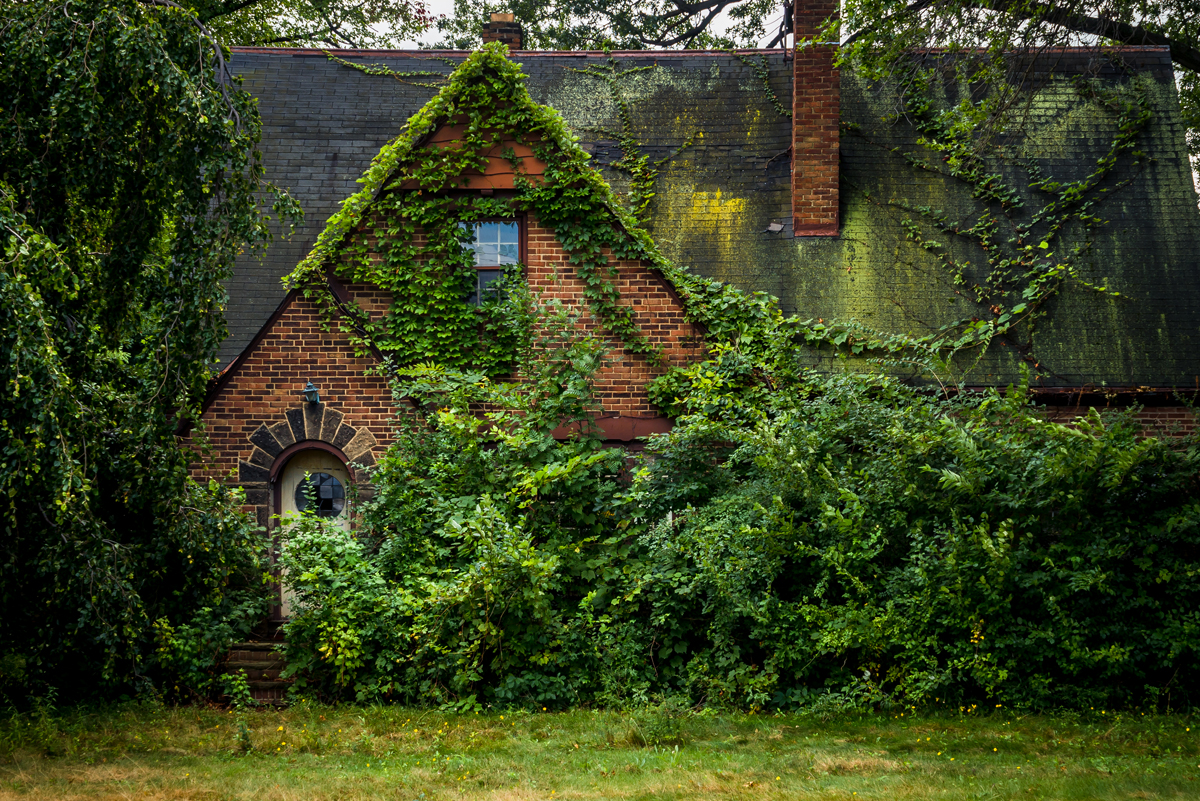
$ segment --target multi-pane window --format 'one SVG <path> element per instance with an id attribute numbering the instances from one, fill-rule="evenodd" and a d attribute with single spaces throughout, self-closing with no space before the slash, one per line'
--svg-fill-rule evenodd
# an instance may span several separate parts
<path id="1" fill-rule="evenodd" d="M 477 304 L 494 296 L 496 289 L 492 286 L 503 274 L 503 266 L 517 264 L 520 258 L 519 247 L 519 224 L 515 222 L 503 222 L 495 221 L 474 223 L 474 235 L 469 246 L 473 251 L 476 270 L 476 278 L 474 290 L 468 298 L 468 303 Z"/>

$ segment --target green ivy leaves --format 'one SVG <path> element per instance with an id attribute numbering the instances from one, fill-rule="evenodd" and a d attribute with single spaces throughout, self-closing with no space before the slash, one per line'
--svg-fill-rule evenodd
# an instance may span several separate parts
<path id="1" fill-rule="evenodd" d="M 255 150 L 260 130 L 254 102 L 223 69 L 224 53 L 188 11 L 123 0 L 70 0 L 6 5 L 0 36 L 0 349 L 4 372 L 0 401 L 0 527 L 9 569 L 0 572 L 0 658 L 21 657 L 29 671 L 16 679 L 0 670 L 0 692 L 15 700 L 46 682 L 82 695 L 146 684 L 161 669 L 192 673 L 190 657 L 167 666 L 148 623 L 157 619 L 176 634 L 212 610 L 263 609 L 255 524 L 235 508 L 243 501 L 224 489 L 190 482 L 187 467 L 197 457 L 179 438 L 204 396 L 215 352 L 225 336 L 223 284 L 239 251 L 263 244 L 269 236 L 257 194 L 271 194 Z M 294 202 L 277 193 L 276 209 L 295 214 Z"/>
<path id="2" fill-rule="evenodd" d="M 472 267 L 460 237 L 460 224 L 528 214 L 554 231 L 584 289 L 589 308 L 608 331 L 630 351 L 658 360 L 661 351 L 644 336 L 616 287 L 609 259 L 642 259 L 660 267 L 664 260 L 588 161 L 588 157 L 556 112 L 533 102 L 523 86 L 524 76 L 500 45 L 489 45 L 469 56 L 450 77 L 448 85 L 409 121 L 404 132 L 383 148 L 361 180 L 365 187 L 346 201 L 329 222 L 311 253 L 286 280 L 320 303 L 361 352 L 383 353 L 387 371 L 428 360 L 455 367 L 473 367 L 495 377 L 506 373 L 532 322 L 517 272 L 508 277 L 508 297 L 477 309 L 466 303 Z M 488 154 L 509 140 L 524 144 L 546 165 L 543 176 L 530 176 L 517 170 L 514 193 L 504 199 L 460 191 L 464 175 L 486 169 Z M 391 291 L 393 301 L 385 317 L 373 320 L 362 310 L 335 300 L 326 283 L 327 267 L 343 278 Z M 426 137 L 443 124 L 462 126 L 453 148 L 427 143 Z"/>

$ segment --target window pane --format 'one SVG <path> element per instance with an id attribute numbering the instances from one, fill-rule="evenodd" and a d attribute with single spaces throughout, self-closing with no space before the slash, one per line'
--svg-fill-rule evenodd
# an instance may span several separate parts
<path id="1" fill-rule="evenodd" d="M 315 502 L 315 513 L 322 517 L 336 517 L 345 509 L 345 497 L 343 485 L 332 475 L 325 473 L 315 473 L 307 476 L 297 487 L 295 494 L 295 502 L 298 510 L 302 512 L 308 507 L 310 494 Z"/>
<path id="2" fill-rule="evenodd" d="M 499 242 L 499 230 L 500 224 L 495 222 L 485 222 L 477 224 L 476 231 L 476 241 L 480 243 L 493 244 Z"/>
<path id="3" fill-rule="evenodd" d="M 490 266 L 500 264 L 499 260 L 499 246 L 494 243 L 489 243 L 480 241 L 475 246 L 475 262 L 477 266 Z"/>
<path id="4" fill-rule="evenodd" d="M 474 261 L 476 266 L 498 266 L 517 263 L 519 259 L 519 224 L 515 222 L 482 222 L 474 224 L 474 235 L 471 245 L 474 252 Z"/>
<path id="5" fill-rule="evenodd" d="M 503 273 L 501 270 L 477 270 L 479 290 L 479 296 L 485 301 L 495 298 L 498 292 L 498 288 L 491 286 L 500 279 Z"/>

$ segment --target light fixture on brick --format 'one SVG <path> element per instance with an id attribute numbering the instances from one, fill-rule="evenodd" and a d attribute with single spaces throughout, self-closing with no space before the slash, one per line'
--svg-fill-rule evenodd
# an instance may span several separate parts
<path id="1" fill-rule="evenodd" d="M 316 404 L 320 402 L 319 392 L 317 387 L 309 380 L 304 388 L 301 392 L 307 402 Z"/>

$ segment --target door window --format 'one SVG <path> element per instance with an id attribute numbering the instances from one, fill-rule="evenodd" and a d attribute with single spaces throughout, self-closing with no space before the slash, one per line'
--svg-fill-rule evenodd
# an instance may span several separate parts
<path id="1" fill-rule="evenodd" d="M 311 500 L 315 505 L 315 515 L 326 518 L 335 518 L 341 514 L 345 506 L 345 492 L 343 484 L 334 476 L 326 472 L 308 473 L 306 478 L 299 481 L 296 488 L 294 501 L 298 512 L 306 511 Z"/>

